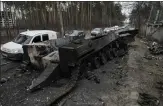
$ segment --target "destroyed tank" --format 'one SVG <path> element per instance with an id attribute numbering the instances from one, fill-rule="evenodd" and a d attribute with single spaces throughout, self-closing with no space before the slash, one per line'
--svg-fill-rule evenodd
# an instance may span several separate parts
<path id="1" fill-rule="evenodd" d="M 88 70 L 86 69 L 94 69 L 98 68 L 109 60 L 113 59 L 114 57 L 123 56 L 127 51 L 128 47 L 128 43 L 133 41 L 134 40 L 134 36 L 138 33 L 138 29 L 122 29 L 120 30 L 108 33 L 104 35 L 90 37 L 89 39 L 80 39 L 69 41 L 66 43 L 64 43 L 59 47 L 55 50 L 49 49 L 52 44 L 51 45 L 49 44 L 47 48 L 46 46 L 48 45 L 28 45 L 24 46 L 25 50 L 27 51 L 26 56 L 29 59 L 25 58 L 34 64 L 35 63 L 40 63 L 36 65 L 40 70 L 41 72 L 39 76 L 34 80 L 33 80 L 31 85 L 28 90 L 30 91 L 30 93 L 28 97 L 19 105 L 36 106 L 34 105 L 41 106 L 45 106 L 53 104 L 57 104 L 64 96 L 72 91 L 76 84 L 80 76 Z M 46 50 L 46 52 L 44 51 L 44 55 L 40 55 L 43 51 L 40 49 L 36 49 L 39 48 L 44 48 L 43 50 Z M 35 52 L 35 56 L 32 56 L 30 50 L 36 51 Z M 33 61 L 37 61 L 38 62 L 33 62 Z"/>

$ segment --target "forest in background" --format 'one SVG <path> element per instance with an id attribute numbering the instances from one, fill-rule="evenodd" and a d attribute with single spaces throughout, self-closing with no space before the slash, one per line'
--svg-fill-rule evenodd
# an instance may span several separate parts
<path id="1" fill-rule="evenodd" d="M 144 37 L 148 35 L 146 35 L 146 30 L 149 25 L 154 25 L 158 24 L 163 23 L 163 2 L 161 1 L 139 1 L 138 3 L 138 1 L 133 3 L 133 8 L 131 12 L 129 17 L 130 19 L 130 24 L 131 24 L 139 29 L 139 35 L 140 37 Z"/>
<path id="2" fill-rule="evenodd" d="M 58 2 L 54 1 L 25 1 L 13 1 L 11 2 L 7 1 L 2 2 L 7 5 L 3 7 L 5 12 L 9 11 L 14 12 L 14 16 L 15 15 L 13 20 L 16 20 L 16 25 L 12 27 L 14 28 L 21 29 L 21 28 L 26 29 L 50 29 L 59 31 L 63 33 L 65 31 L 63 30 L 76 29 L 91 29 L 95 27 L 105 27 L 122 24 L 125 19 L 125 15 L 121 12 L 122 7 L 120 3 L 117 2 L 117 3 L 109 1 L 103 2 L 102 0 L 101 2 L 95 1 L 88 1 L 90 2 L 81 1 L 77 2 L 77 1 Z M 5 15 L 6 25 L 5 23 L 6 27 L 4 28 L 8 28 L 7 19 L 8 19 L 7 15 Z"/>
<path id="3" fill-rule="evenodd" d="M 99 27 L 107 27 L 117 25 L 122 25 L 126 17 L 122 12 L 122 7 L 121 2 L 105 1 L 64 1 L 60 2 L 54 1 L 3 1 L 3 5 L 5 24 L 4 31 L 8 37 L 10 39 L 11 39 L 13 35 L 17 35 L 20 31 L 21 29 L 25 30 L 28 29 L 32 30 L 33 29 L 47 29 L 54 30 L 60 32 L 63 36 L 63 34 L 65 30 L 79 29 L 91 30 L 92 28 Z M 127 18 L 129 18 L 130 22 L 130 24 L 136 27 L 137 28 L 142 29 L 141 27 L 150 23 L 155 23 L 159 21 L 163 20 L 163 2 L 159 1 L 142 1 L 138 2 L 133 2 L 132 6 L 130 15 Z M 11 19 L 13 23 L 13 27 L 9 27 L 8 21 L 10 17 L 7 13 L 7 12 L 11 12 L 13 13 L 13 17 Z"/>

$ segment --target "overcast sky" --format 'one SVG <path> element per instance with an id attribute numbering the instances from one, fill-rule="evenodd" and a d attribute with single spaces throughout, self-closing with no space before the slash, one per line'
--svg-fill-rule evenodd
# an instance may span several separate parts
<path id="1" fill-rule="evenodd" d="M 129 21 L 129 16 L 133 8 L 134 2 L 120 2 L 122 6 L 122 10 L 121 10 L 124 15 L 125 13 L 126 17 L 126 18 L 124 22 L 128 23 Z"/>
<path id="2" fill-rule="evenodd" d="M 127 16 L 129 16 L 133 8 L 133 6 L 134 2 L 121 2 L 122 8 L 122 13 L 126 15 Z"/>

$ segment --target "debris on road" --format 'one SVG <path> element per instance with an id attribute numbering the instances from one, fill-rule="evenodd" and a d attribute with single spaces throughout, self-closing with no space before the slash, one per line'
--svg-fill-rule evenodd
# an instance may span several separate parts
<path id="1" fill-rule="evenodd" d="M 157 63 L 154 64 L 157 66 L 159 66 L 159 64 Z"/>
<path id="2" fill-rule="evenodd" d="M 1 84 L 5 83 L 8 79 L 4 78 L 1 78 L 0 82 Z"/>
<path id="3" fill-rule="evenodd" d="M 148 60 L 152 60 L 154 58 L 150 55 L 145 56 L 143 57 Z"/>
<path id="4" fill-rule="evenodd" d="M 163 46 L 162 45 L 155 42 L 153 42 L 151 46 L 149 48 L 150 53 L 154 55 L 156 55 L 163 54 Z"/>
<path id="5" fill-rule="evenodd" d="M 100 79 L 96 76 L 98 75 L 95 75 L 95 73 L 91 71 L 87 71 L 85 75 L 85 78 L 89 80 L 95 81 L 96 83 L 100 83 Z"/>
<path id="6" fill-rule="evenodd" d="M 163 90 L 163 82 L 157 82 L 156 88 L 160 90 Z"/>
<path id="7" fill-rule="evenodd" d="M 123 68 L 120 64 L 117 68 L 118 69 L 122 69 Z"/>
<path id="8" fill-rule="evenodd" d="M 158 106 L 160 102 L 157 98 L 149 94 L 143 93 L 139 93 L 139 97 L 137 102 L 141 105 L 139 106 Z"/>
<path id="9" fill-rule="evenodd" d="M 151 55 L 146 55 L 142 58 L 144 58 L 148 60 L 160 60 L 158 61 L 163 60 L 163 58 L 161 57 L 159 57 Z"/>

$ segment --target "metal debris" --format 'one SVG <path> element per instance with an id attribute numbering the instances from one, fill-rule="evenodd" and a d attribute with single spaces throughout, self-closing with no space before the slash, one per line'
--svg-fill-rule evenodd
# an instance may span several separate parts
<path id="1" fill-rule="evenodd" d="M 151 55 L 148 55 L 143 57 L 148 60 L 152 60 L 153 59 Z"/>
<path id="2" fill-rule="evenodd" d="M 163 82 L 157 82 L 156 84 L 156 88 L 160 90 L 163 90 Z"/>
<path id="3" fill-rule="evenodd" d="M 157 98 L 149 94 L 143 93 L 139 93 L 139 97 L 137 102 L 138 102 L 140 106 L 158 106 L 160 102 L 159 101 Z"/>
<path id="4" fill-rule="evenodd" d="M 96 76 L 98 75 L 95 75 L 95 73 L 91 71 L 87 71 L 85 75 L 86 79 L 94 81 L 97 83 L 100 83 L 100 79 Z"/>
<path id="5" fill-rule="evenodd" d="M 151 46 L 149 48 L 150 53 L 154 55 L 156 55 L 163 54 L 163 46 L 155 42 L 153 42 Z"/>
<path id="6" fill-rule="evenodd" d="M 0 83 L 2 84 L 6 82 L 7 82 L 8 79 L 4 78 L 1 78 Z"/>

